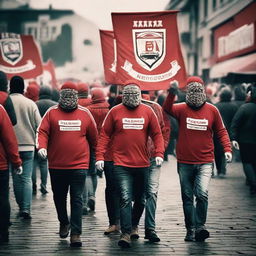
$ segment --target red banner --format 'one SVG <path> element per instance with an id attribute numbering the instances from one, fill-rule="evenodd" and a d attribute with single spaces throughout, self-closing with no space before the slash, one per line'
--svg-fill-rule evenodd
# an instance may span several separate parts
<path id="1" fill-rule="evenodd" d="M 101 41 L 102 53 L 104 69 L 105 81 L 108 83 L 112 84 L 116 84 L 116 45 L 114 37 L 114 32 L 112 31 L 100 30 L 100 37 Z"/>
<path id="2" fill-rule="evenodd" d="M 186 74 L 185 67 L 180 47 L 177 25 L 177 11 L 162 11 L 164 12 L 132 13 L 112 13 L 112 20 L 117 47 L 117 75 L 122 84 L 128 80 L 135 79 L 139 84 L 142 90 L 153 90 L 168 89 L 171 81 L 178 80 L 180 88 L 185 86 Z"/>
<path id="3" fill-rule="evenodd" d="M 6 73 L 9 80 L 13 75 L 18 75 L 26 79 L 36 78 L 37 76 L 41 75 L 43 70 L 42 68 L 42 64 L 39 52 L 37 47 L 34 41 L 32 36 L 28 35 L 22 35 L 11 33 L 0 33 L 0 70 Z"/>

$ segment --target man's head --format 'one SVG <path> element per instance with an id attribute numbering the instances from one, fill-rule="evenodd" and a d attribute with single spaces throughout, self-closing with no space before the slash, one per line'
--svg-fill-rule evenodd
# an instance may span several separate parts
<path id="1" fill-rule="evenodd" d="M 204 104 L 206 101 L 206 95 L 203 81 L 200 77 L 192 76 L 187 79 L 187 85 L 186 90 L 187 88 L 186 95 L 186 102 L 190 107 L 195 108 L 199 108 L 204 105 Z"/>
<path id="2" fill-rule="evenodd" d="M 124 86 L 123 91 L 122 103 L 126 106 L 130 108 L 135 108 L 140 105 L 141 101 L 141 91 L 139 86 L 135 83 L 128 83 Z"/>
<path id="3" fill-rule="evenodd" d="M 10 81 L 10 94 L 15 93 L 23 94 L 24 92 L 25 85 L 24 84 L 24 79 L 22 77 L 18 76 L 13 76 Z"/>
<path id="4" fill-rule="evenodd" d="M 63 84 L 61 88 L 60 93 L 59 106 L 64 110 L 68 112 L 69 111 L 71 111 L 77 108 L 78 104 L 78 96 L 77 87 L 75 83 L 68 81 Z"/>

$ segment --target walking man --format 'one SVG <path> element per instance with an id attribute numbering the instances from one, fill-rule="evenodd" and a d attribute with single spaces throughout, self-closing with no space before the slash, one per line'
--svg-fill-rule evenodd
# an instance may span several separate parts
<path id="1" fill-rule="evenodd" d="M 90 149 L 95 150 L 97 139 L 97 128 L 94 120 L 88 109 L 82 107 L 78 105 L 78 95 L 76 85 L 70 81 L 63 84 L 60 93 L 59 104 L 48 109 L 42 120 L 38 130 L 38 138 L 37 145 L 39 157 L 48 158 L 49 168 L 54 201 L 60 225 L 59 228 L 59 235 L 62 239 L 67 237 L 71 228 L 70 243 L 70 247 L 81 247 L 82 244 L 80 236 L 82 232 L 82 214 L 83 200 L 82 196 L 84 188 L 87 171 L 89 167 Z M 67 210 L 67 194 L 70 191 L 71 216 L 69 220 Z"/>
<path id="2" fill-rule="evenodd" d="M 139 86 L 134 83 L 128 83 L 123 90 L 123 94 L 122 103 L 112 108 L 108 113 L 103 123 L 96 153 L 96 167 L 102 171 L 104 167 L 104 155 L 111 137 L 112 141 L 112 149 L 114 165 L 114 178 L 120 194 L 120 212 L 121 236 L 118 245 L 122 247 L 129 247 L 131 242 L 130 237 L 132 230 L 137 228 L 140 217 L 144 209 L 145 203 L 145 190 L 148 180 L 148 170 L 150 165 L 147 144 L 148 137 L 151 136 L 155 146 L 155 155 L 157 165 L 161 165 L 163 161 L 164 147 L 163 137 L 161 131 L 157 118 L 151 107 L 141 103 L 141 92 Z M 134 206 L 131 205 L 134 198 Z"/>
<path id="3" fill-rule="evenodd" d="M 190 77 L 187 79 L 186 96 L 186 102 L 174 104 L 174 98 L 178 91 L 177 85 L 173 84 L 165 101 L 163 107 L 165 111 L 177 119 L 179 124 L 179 134 L 176 147 L 178 166 L 178 172 L 180 180 L 181 190 L 185 220 L 185 224 L 187 231 L 185 241 L 203 241 L 209 237 L 209 233 L 205 226 L 207 216 L 208 200 L 208 188 L 212 174 L 213 169 L 214 155 L 213 134 L 216 135 L 224 149 L 225 155 L 227 162 L 232 161 L 231 146 L 227 131 L 217 108 L 211 104 L 206 102 L 206 95 L 203 80 L 199 77 Z M 194 195 L 196 199 L 196 204 L 194 209 Z"/>

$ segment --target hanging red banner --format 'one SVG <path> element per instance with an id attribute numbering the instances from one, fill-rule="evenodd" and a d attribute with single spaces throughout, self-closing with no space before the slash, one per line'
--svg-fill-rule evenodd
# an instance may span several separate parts
<path id="1" fill-rule="evenodd" d="M 37 76 L 41 75 L 43 71 L 42 64 L 39 52 L 37 47 L 34 41 L 32 36 L 28 35 L 22 35 L 11 33 L 0 33 L 0 70 L 6 73 L 9 80 L 13 76 L 18 75 L 26 79 L 36 78 Z"/>
<path id="2" fill-rule="evenodd" d="M 178 81 L 180 87 L 185 87 L 186 75 L 185 67 L 180 47 L 178 30 L 177 27 L 177 11 L 162 11 L 164 12 L 130 13 L 112 13 L 112 20 L 117 47 L 117 76 L 123 85 L 128 80 L 135 79 L 139 84 L 142 90 L 157 90 L 169 88 L 170 82 L 174 80 Z"/>
<path id="3" fill-rule="evenodd" d="M 104 68 L 105 81 L 108 83 L 112 84 L 116 84 L 116 43 L 114 37 L 114 32 L 112 31 L 104 30 L 100 30 L 100 35 L 102 51 L 102 55 Z"/>

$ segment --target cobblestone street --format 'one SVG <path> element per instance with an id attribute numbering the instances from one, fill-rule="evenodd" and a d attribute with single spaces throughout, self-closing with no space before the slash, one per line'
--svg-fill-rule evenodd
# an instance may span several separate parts
<path id="1" fill-rule="evenodd" d="M 158 203 L 157 216 L 157 229 L 161 242 L 157 244 L 151 244 L 144 240 L 144 230 L 143 219 L 141 220 L 139 232 L 140 236 L 139 240 L 132 243 L 132 248 L 128 249 L 120 249 L 117 245 L 119 234 L 104 236 L 103 233 L 108 224 L 104 199 L 104 195 L 105 179 L 99 179 L 96 206 L 96 212 L 83 217 L 83 232 L 82 236 L 83 248 L 69 248 L 69 239 L 60 239 L 58 235 L 58 223 L 54 206 L 51 192 L 44 196 L 38 191 L 37 195 L 33 197 L 32 218 L 30 222 L 16 218 L 18 209 L 11 188 L 11 198 L 12 214 L 11 218 L 12 224 L 10 228 L 10 240 L 9 244 L 0 246 L 0 255 L 89 255 L 137 255 L 242 255 L 256 255 L 256 197 L 250 197 L 248 186 L 245 186 L 245 180 L 241 163 L 235 163 L 229 164 L 226 179 L 215 178 L 211 180 L 209 195 L 209 206 L 207 226 L 210 232 L 210 238 L 205 242 L 184 242 L 185 231 L 180 193 L 179 181 L 176 169 L 176 159 L 170 156 L 169 161 L 164 163 L 162 170 Z M 51 191 L 49 181 L 47 190 Z"/>

